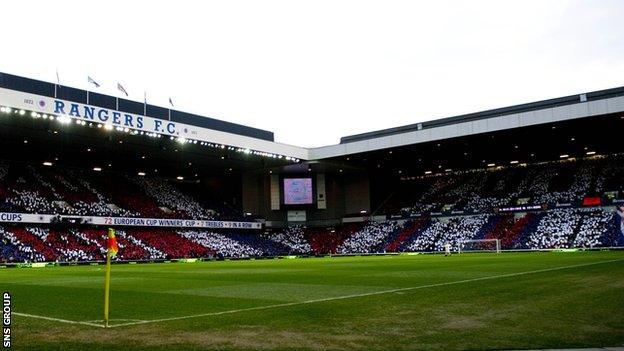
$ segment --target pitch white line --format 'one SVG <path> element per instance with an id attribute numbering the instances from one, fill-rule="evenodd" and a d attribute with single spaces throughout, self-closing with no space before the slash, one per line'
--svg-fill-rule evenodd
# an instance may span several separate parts
<path id="1" fill-rule="evenodd" d="M 21 316 L 25 317 L 39 319 L 47 320 L 57 322 L 71 324 L 76 324 L 96 327 L 100 328 L 104 328 L 104 325 L 87 322 L 69 320 L 50 317 L 35 315 L 23 313 L 13 312 L 10 313 L 13 315 Z"/>
<path id="2" fill-rule="evenodd" d="M 624 261 L 624 258 L 618 259 L 573 265 L 529 271 L 489 276 L 442 283 L 429 284 L 411 287 L 400 288 L 373 292 L 310 300 L 297 302 L 293 302 L 254 307 L 230 310 L 177 317 L 164 318 L 137 322 L 133 322 L 111 325 L 110 328 L 162 322 L 204 317 L 238 313 L 243 312 L 269 309 L 302 305 L 331 301 L 363 297 L 414 290 L 473 282 L 503 278 L 561 270 L 615 262 Z"/>
<path id="3" fill-rule="evenodd" d="M 110 319 L 109 322 L 116 322 L 114 321 L 123 322 L 135 322 L 137 321 L 144 322 L 147 320 L 135 319 Z M 104 320 L 88 320 L 83 322 L 94 323 L 104 323 Z"/>

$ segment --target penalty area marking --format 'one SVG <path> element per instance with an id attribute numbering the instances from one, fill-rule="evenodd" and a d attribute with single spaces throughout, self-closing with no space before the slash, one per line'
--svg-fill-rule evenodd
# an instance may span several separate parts
<path id="1" fill-rule="evenodd" d="M 365 293 L 318 299 L 253 307 L 200 314 L 191 315 L 150 320 L 139 320 L 131 322 L 109 325 L 109 328 L 164 322 L 229 314 L 294 306 L 325 302 L 394 293 L 444 286 L 511 277 L 575 268 L 624 261 L 624 258 L 611 260 L 594 262 L 564 266 L 521 272 L 502 274 L 468 279 L 448 282 L 430 284 Z M 22 313 L 12 312 L 14 315 L 53 321 L 63 323 L 84 325 L 102 328 L 106 327 L 102 324 L 97 324 L 88 322 L 76 321 L 35 315 Z"/>
<path id="2" fill-rule="evenodd" d="M 106 327 L 102 324 L 98 324 L 89 322 L 75 321 L 57 318 L 42 316 L 30 314 L 14 312 L 11 312 L 12 314 L 13 315 L 25 317 L 45 320 L 63 323 L 70 324 L 74 324 L 90 326 L 101 328 L 102 328 Z"/>

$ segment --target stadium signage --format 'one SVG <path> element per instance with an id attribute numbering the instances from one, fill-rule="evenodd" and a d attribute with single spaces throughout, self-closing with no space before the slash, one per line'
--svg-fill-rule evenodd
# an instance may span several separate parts
<path id="1" fill-rule="evenodd" d="M 76 219 L 85 224 L 109 226 L 126 226 L 149 227 L 173 227 L 196 228 L 250 229 L 262 229 L 262 224 L 257 222 L 220 221 L 208 220 L 176 219 L 143 218 L 123 217 L 109 217 L 87 216 L 65 216 L 65 218 Z M 41 224 L 57 222 L 63 219 L 63 216 L 44 214 L 8 213 L 4 212 L 0 212 L 0 222 L 9 223 L 37 223 Z"/>
<path id="2" fill-rule="evenodd" d="M 114 125 L 112 126 L 144 131 L 177 136 L 179 133 L 176 128 L 176 123 L 168 121 L 140 116 L 93 106 L 70 102 L 66 102 L 58 99 L 54 99 L 53 114 L 65 115 L 90 122 L 96 122 Z"/>
<path id="3" fill-rule="evenodd" d="M 305 148 L 276 143 L 247 136 L 240 135 L 184 123 L 137 114 L 129 113 L 112 109 L 74 102 L 56 98 L 17 91 L 0 87 L 0 105 L 9 107 L 13 109 L 21 109 L 41 114 L 60 117 L 59 121 L 96 123 L 105 127 L 119 128 L 125 132 L 143 133 L 153 136 L 160 135 L 181 140 L 212 143 L 226 147 L 224 145 L 291 157 L 299 159 L 307 159 L 309 155 Z M 30 118 L 29 114 L 23 116 Z"/>
<path id="4" fill-rule="evenodd" d="M 499 212 L 513 212 L 526 211 L 541 210 L 545 210 L 546 208 L 545 206 L 541 205 L 528 205 L 524 206 L 508 207 L 497 208 L 496 210 Z"/>
<path id="5" fill-rule="evenodd" d="M 3 292 L 2 322 L 3 348 L 11 348 L 11 340 L 12 336 L 11 323 L 11 307 L 12 309 L 11 300 L 11 296 L 9 292 Z"/>

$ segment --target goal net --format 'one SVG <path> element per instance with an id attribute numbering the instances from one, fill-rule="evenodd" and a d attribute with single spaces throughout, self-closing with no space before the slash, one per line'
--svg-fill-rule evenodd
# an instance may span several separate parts
<path id="1" fill-rule="evenodd" d="M 464 252 L 491 252 L 500 253 L 500 239 L 476 239 L 472 240 L 464 240 L 459 242 L 459 253 Z"/>

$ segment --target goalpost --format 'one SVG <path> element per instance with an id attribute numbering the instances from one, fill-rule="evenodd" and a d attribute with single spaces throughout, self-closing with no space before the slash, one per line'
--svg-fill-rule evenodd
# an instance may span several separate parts
<path id="1" fill-rule="evenodd" d="M 499 253 L 501 252 L 500 239 L 475 239 L 471 240 L 464 240 L 459 242 L 459 253 L 472 251 L 475 252 L 494 252 Z"/>

